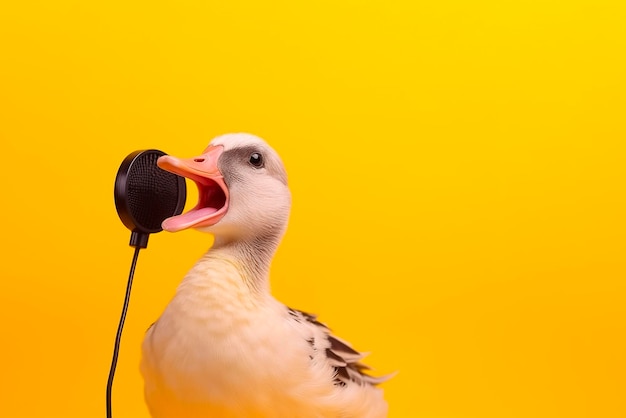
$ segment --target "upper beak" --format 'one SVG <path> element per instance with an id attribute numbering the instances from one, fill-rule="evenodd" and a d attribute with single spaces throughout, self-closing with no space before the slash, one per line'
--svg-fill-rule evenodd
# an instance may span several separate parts
<path id="1" fill-rule="evenodd" d="M 223 151 L 223 146 L 209 146 L 202 155 L 187 159 L 182 159 L 168 155 L 164 155 L 157 160 L 157 164 L 160 168 L 178 175 L 197 181 L 196 177 L 207 178 L 223 178 L 218 166 L 219 157 Z"/>

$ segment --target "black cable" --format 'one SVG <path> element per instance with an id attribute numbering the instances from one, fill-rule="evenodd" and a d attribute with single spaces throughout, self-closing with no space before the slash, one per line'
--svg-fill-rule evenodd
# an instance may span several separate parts
<path id="1" fill-rule="evenodd" d="M 120 320 L 117 331 L 114 348 L 111 366 L 108 378 L 106 393 L 106 402 L 107 418 L 112 418 L 111 403 L 111 398 L 113 381 L 118 358 L 119 351 L 121 340 L 122 332 L 130 299 L 132 283 L 140 249 L 142 248 L 138 245 L 135 249 L 133 259 L 131 264 L 127 287 Z"/>

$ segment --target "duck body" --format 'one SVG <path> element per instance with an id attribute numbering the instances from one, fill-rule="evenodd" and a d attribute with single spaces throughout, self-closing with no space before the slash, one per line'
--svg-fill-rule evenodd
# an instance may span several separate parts
<path id="1" fill-rule="evenodd" d="M 151 415 L 155 418 L 263 417 L 272 418 L 381 418 L 387 416 L 387 406 L 381 390 L 375 386 L 378 380 L 363 373 L 366 367 L 359 362 L 362 356 L 347 344 L 331 335 L 329 330 L 311 315 L 289 308 L 275 299 L 269 291 L 269 264 L 286 226 L 285 208 L 289 207 L 289 195 L 283 191 L 268 200 L 282 208 L 282 215 L 277 213 L 255 227 L 233 227 L 245 219 L 246 200 L 238 200 L 239 182 L 246 178 L 238 171 L 239 181 L 224 176 L 224 187 L 228 187 L 228 213 L 209 220 L 200 219 L 201 227 L 216 231 L 214 245 L 185 276 L 172 299 L 160 317 L 148 330 L 143 342 L 141 369 L 145 384 L 145 398 Z M 260 151 L 269 155 L 268 147 L 254 136 L 243 141 L 247 153 Z M 256 187 L 255 203 L 263 202 L 263 187 Z M 222 166 L 220 172 L 227 173 L 230 167 Z M 225 224 L 222 229 L 216 228 L 219 221 Z M 212 199 L 204 198 L 205 204 Z"/>

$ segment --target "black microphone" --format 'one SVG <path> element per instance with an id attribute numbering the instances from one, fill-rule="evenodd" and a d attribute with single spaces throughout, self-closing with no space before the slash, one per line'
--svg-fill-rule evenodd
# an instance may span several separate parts
<path id="1" fill-rule="evenodd" d="M 151 149 L 147 150 L 136 151 L 128 155 L 119 168 L 116 179 L 114 192 L 116 209 L 121 220 L 126 227 L 132 231 L 130 245 L 134 247 L 146 248 L 149 234 L 162 231 L 161 223 L 166 219 L 182 213 L 186 198 L 186 186 L 184 178 L 159 168 L 156 163 L 158 158 L 166 154 L 160 150 Z"/>
<path id="2" fill-rule="evenodd" d="M 129 303 L 133 277 L 140 249 L 147 247 L 149 234 L 162 231 L 161 223 L 167 218 L 181 214 L 184 208 L 186 197 L 186 184 L 184 178 L 161 169 L 157 165 L 158 158 L 166 154 L 160 150 L 151 149 L 136 151 L 128 155 L 120 166 L 115 181 L 114 196 L 116 209 L 122 222 L 131 232 L 130 244 L 135 250 L 131 265 L 123 307 L 114 345 L 113 356 L 106 389 L 106 418 L 112 418 L 111 398 L 113 381 L 119 352 L 123 327 Z"/>

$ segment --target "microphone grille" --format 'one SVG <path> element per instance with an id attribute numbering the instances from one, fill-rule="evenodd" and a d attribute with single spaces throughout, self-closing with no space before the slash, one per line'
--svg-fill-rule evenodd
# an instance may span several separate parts
<path id="1" fill-rule="evenodd" d="M 120 173 L 125 173 L 125 175 L 118 174 L 118 180 L 116 186 L 116 206 L 125 225 L 131 230 L 146 233 L 154 233 L 162 230 L 161 223 L 167 218 L 182 213 L 186 196 L 186 188 L 184 178 L 161 169 L 157 165 L 158 158 L 166 153 L 158 150 L 147 150 L 136 152 L 128 156 L 120 169 Z"/>
<path id="2" fill-rule="evenodd" d="M 178 200 L 178 176 L 161 169 L 156 164 L 157 160 L 161 155 L 154 153 L 144 153 L 134 164 L 128 179 L 128 195 L 129 205 L 138 224 L 149 230 L 161 230 L 161 223 L 176 212 Z"/>

